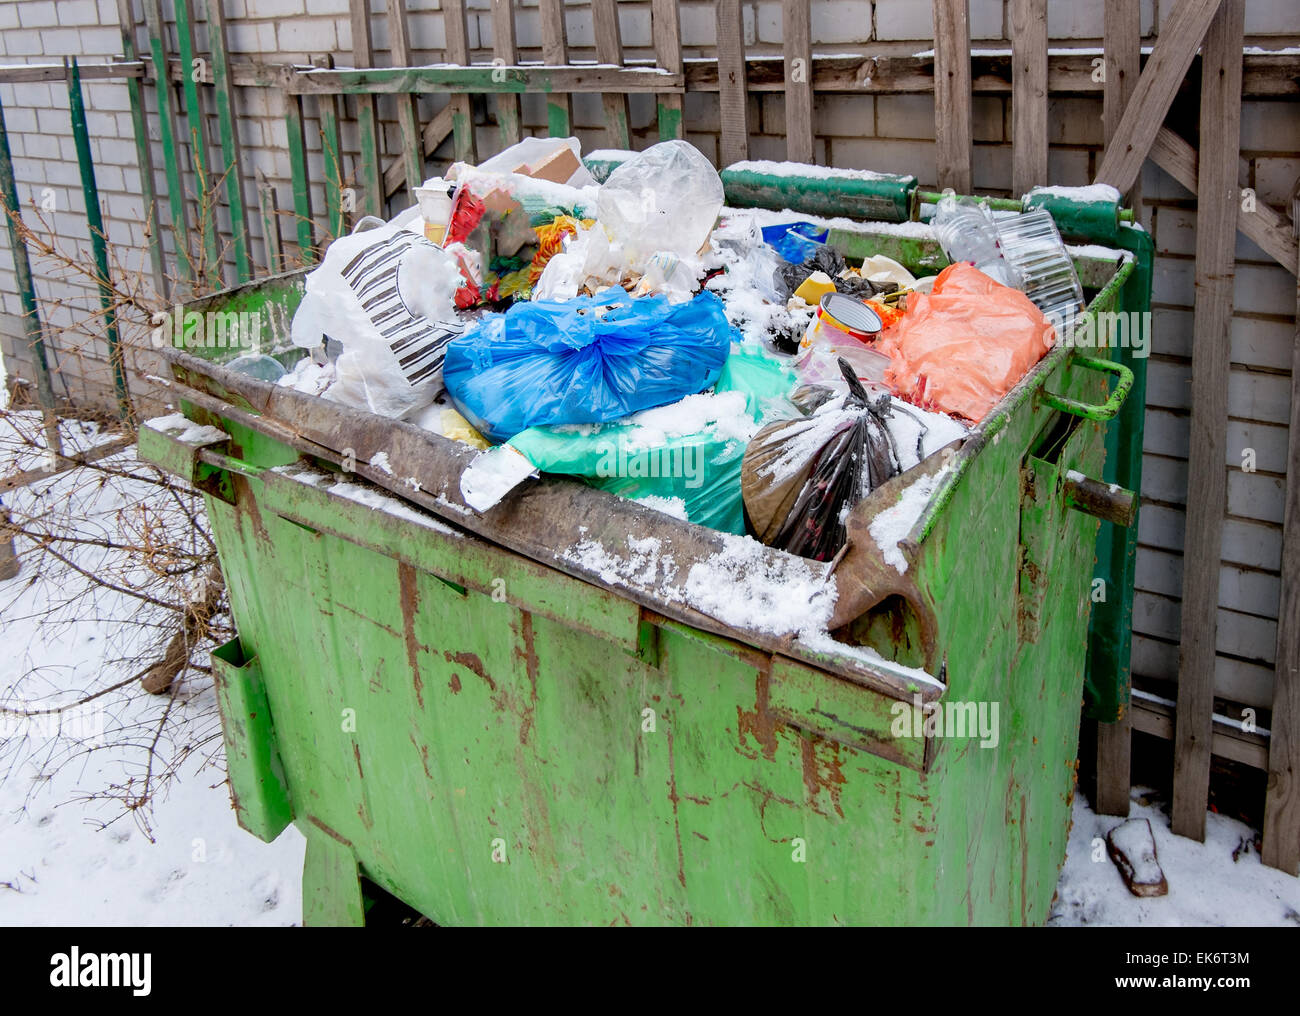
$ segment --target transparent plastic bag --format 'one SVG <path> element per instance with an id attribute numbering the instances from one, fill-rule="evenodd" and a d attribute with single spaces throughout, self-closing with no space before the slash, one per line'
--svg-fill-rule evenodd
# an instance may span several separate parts
<path id="1" fill-rule="evenodd" d="M 970 262 L 995 281 L 1014 288 L 1020 288 L 1020 279 L 1014 267 L 1005 259 L 1000 245 L 997 224 L 986 205 L 970 198 L 959 199 L 947 194 L 938 203 L 931 224 L 945 253 L 952 262 Z"/>
<path id="2" fill-rule="evenodd" d="M 706 243 L 724 203 L 723 185 L 716 170 L 699 150 L 681 139 L 656 144 L 615 169 L 601 187 L 597 198 L 598 221 L 614 242 L 622 245 L 627 261 L 636 265 L 658 251 L 671 252 L 683 258 L 693 258 Z"/>

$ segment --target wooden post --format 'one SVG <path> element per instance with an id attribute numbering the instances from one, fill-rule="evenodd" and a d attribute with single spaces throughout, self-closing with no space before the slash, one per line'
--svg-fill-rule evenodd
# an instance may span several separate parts
<path id="1" fill-rule="evenodd" d="M 269 274 L 277 274 L 285 270 L 278 210 L 274 187 L 266 180 L 263 172 L 260 168 L 256 170 L 256 184 L 260 216 L 266 251 L 266 266 Z"/>
<path id="2" fill-rule="evenodd" d="M 683 70 L 680 31 L 680 21 L 677 0 L 652 0 L 652 32 L 657 66 L 674 74 L 681 74 Z M 682 138 L 684 133 L 683 116 L 683 95 L 679 93 L 665 93 L 658 96 L 657 103 L 658 132 L 660 141 Z"/>
<path id="3" fill-rule="evenodd" d="M 785 77 L 785 121 L 787 140 L 787 159 L 792 162 L 813 163 L 815 156 L 813 116 L 812 61 L 810 34 L 810 14 L 807 0 L 782 0 Z"/>
<path id="4" fill-rule="evenodd" d="M 747 90 L 742 12 L 739 0 L 719 0 L 716 4 L 716 36 L 718 67 L 720 116 L 721 122 L 720 163 L 724 167 L 748 158 Z"/>
<path id="5" fill-rule="evenodd" d="M 936 145 L 938 184 L 941 189 L 950 188 L 960 194 L 969 194 L 973 188 L 972 159 L 972 97 L 970 55 L 969 0 L 933 0 L 935 51 L 934 87 L 935 93 Z"/>
<path id="6" fill-rule="evenodd" d="M 1294 875 L 1300 874 L 1300 258 L 1294 267 L 1297 273 L 1297 339 L 1293 351 L 1288 462 L 1274 684 L 1270 729 L 1269 760 L 1261 857 L 1262 863 Z M 1292 197 L 1292 225 L 1297 240 L 1300 244 L 1300 185 Z"/>
<path id="7" fill-rule="evenodd" d="M 1105 70 L 1103 126 L 1107 146 L 1116 132 L 1125 107 L 1136 85 L 1140 71 L 1140 0 L 1106 0 L 1104 27 L 1104 64 Z M 1130 809 L 1132 713 L 1126 711 L 1116 722 L 1097 722 L 1096 792 L 1095 807 L 1098 814 L 1127 816 Z M 1129 197 L 1130 204 L 1139 212 L 1136 183 Z"/>
<path id="8" fill-rule="evenodd" d="M 374 95 L 358 94 L 355 98 L 358 133 L 359 153 L 356 181 L 361 197 L 358 207 L 361 215 L 381 216 L 386 195 L 383 189 L 380 150 L 380 137 Z M 353 64 L 359 68 L 368 68 L 374 65 L 370 0 L 350 0 L 353 50 Z"/>
<path id="9" fill-rule="evenodd" d="M 1199 164 L 1189 463 L 1187 519 L 1183 553 L 1184 567 L 1174 765 L 1172 828 L 1175 833 L 1199 840 L 1204 838 L 1211 749 L 1222 519 L 1225 511 L 1227 399 L 1237 220 L 1244 0 L 1223 0 L 1203 42 L 1200 136 L 1214 142 L 1203 146 Z M 1135 104 L 1130 104 L 1120 125 L 1121 135 Z M 1176 12 L 1195 2 L 1187 0 Z"/>
<path id="10" fill-rule="evenodd" d="M 493 49 L 494 59 L 502 61 L 509 67 L 518 63 L 518 54 L 512 0 L 492 0 Z M 503 93 L 496 96 L 496 105 L 499 130 L 502 144 L 506 147 L 518 143 L 522 135 L 519 97 L 513 93 Z"/>
<path id="11" fill-rule="evenodd" d="M 449 106 L 452 111 L 454 157 L 456 161 L 476 162 L 476 143 L 472 103 L 469 94 L 451 95 Z M 451 63 L 468 67 L 470 63 L 465 7 L 464 0 L 443 0 L 442 4 L 444 16 L 447 61 Z"/>
<path id="12" fill-rule="evenodd" d="M 1141 31 L 1140 0 L 1106 0 L 1104 12 L 1104 63 L 1103 128 L 1106 151 L 1110 149 L 1112 142 L 1118 131 L 1123 115 L 1140 79 L 1141 67 Z M 1136 180 L 1126 195 L 1126 202 L 1140 218 L 1141 204 L 1140 182 Z"/>
<path id="13" fill-rule="evenodd" d="M 182 88 L 190 146 L 190 163 L 195 175 L 199 216 L 200 241 L 204 260 L 204 280 L 209 288 L 215 290 L 222 288 L 224 284 L 222 249 L 217 216 L 217 189 L 213 185 L 207 139 L 208 126 L 203 96 L 198 87 L 193 18 L 190 8 L 191 0 L 176 0 L 174 7 L 179 56 L 183 78 Z"/>
<path id="14" fill-rule="evenodd" d="M 311 198 L 303 120 L 302 96 L 281 92 L 288 144 L 292 192 L 297 240 L 299 248 L 299 260 L 302 265 L 311 265 L 315 259 Z"/>
<path id="15" fill-rule="evenodd" d="M 1012 132 L 1013 150 L 1012 193 L 1014 198 L 1027 193 L 1033 186 L 1048 184 L 1048 139 L 1047 134 L 1048 94 L 1048 45 L 1047 0 L 1011 0 L 1008 10 L 1013 53 L 1012 102 Z"/>
<path id="16" fill-rule="evenodd" d="M 548 66 L 562 66 L 568 64 L 568 58 L 563 0 L 539 0 L 544 63 Z M 567 93 L 547 95 L 548 133 L 550 137 L 567 137 L 572 135 L 571 101 Z"/>
<path id="17" fill-rule="evenodd" d="M 169 296 L 163 258 L 161 226 L 154 177 L 154 167 L 145 106 L 142 79 L 129 76 L 126 80 L 139 171 L 144 219 L 144 229 L 148 244 L 156 294 L 161 301 Z M 136 42 L 136 26 L 134 13 L 130 0 L 118 0 L 118 9 L 124 59 L 130 61 L 139 59 Z"/>
<path id="18" fill-rule="evenodd" d="M 222 0 L 207 0 L 207 32 L 212 62 L 213 84 L 221 145 L 221 165 L 224 178 L 232 232 L 232 248 L 237 282 L 242 283 L 251 280 L 252 269 L 249 245 L 249 225 L 243 185 L 243 162 L 236 124 L 236 112 L 227 41 L 226 20 Z"/>
<path id="19" fill-rule="evenodd" d="M 408 189 L 413 199 L 415 188 L 421 186 L 424 180 L 424 162 L 419 123 L 417 97 L 413 94 L 400 94 L 396 96 L 398 120 L 402 138 L 402 162 Z M 410 66 L 412 61 L 405 0 L 387 0 L 387 11 L 391 57 L 394 66 L 402 67 Z M 451 11 L 444 3 L 444 17 L 451 21 Z M 448 30 L 448 45 L 450 46 L 450 30 Z"/>
<path id="20" fill-rule="evenodd" d="M 142 0 L 149 39 L 159 117 L 158 121 L 174 244 L 181 280 L 192 284 L 196 274 L 192 258 L 191 241 L 178 142 L 181 135 L 175 101 L 175 93 L 170 80 L 166 28 L 160 0 Z"/>
<path id="21" fill-rule="evenodd" d="M 1113 185 L 1122 193 L 1127 193 L 1136 180 L 1157 133 L 1221 0 L 1181 0 L 1174 7 L 1149 58 L 1096 175 L 1096 181 Z"/>
<path id="22" fill-rule="evenodd" d="M 343 190 L 344 176 L 342 162 L 342 149 L 339 119 L 339 96 L 321 93 L 317 98 L 318 120 L 321 137 L 321 147 L 324 178 L 323 184 L 329 237 L 321 243 L 322 254 L 331 240 L 342 235 L 346 229 L 343 202 Z M 313 60 L 315 66 L 328 69 L 333 67 L 333 56 L 326 55 Z"/>
<path id="23" fill-rule="evenodd" d="M 597 60 L 602 64 L 623 65 L 623 52 L 616 0 L 592 0 L 592 10 Z M 612 148 L 626 150 L 631 147 L 627 95 L 622 93 L 607 92 L 602 95 L 602 100 L 609 143 Z"/>

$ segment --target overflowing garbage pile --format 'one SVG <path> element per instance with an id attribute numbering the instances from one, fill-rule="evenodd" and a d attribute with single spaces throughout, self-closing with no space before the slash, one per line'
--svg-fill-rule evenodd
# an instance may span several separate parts
<path id="1" fill-rule="evenodd" d="M 586 170 L 576 139 L 529 139 L 476 167 L 458 163 L 417 191 L 418 205 L 387 223 L 369 219 L 330 246 L 321 265 L 307 277 L 305 297 L 292 323 L 292 341 L 309 352 L 277 383 L 422 427 L 482 449 L 461 479 L 465 503 L 486 512 L 540 473 L 566 475 L 669 514 L 824 562 L 843 547 L 847 514 L 876 488 L 962 436 L 1052 348 L 1053 327 L 1044 313 L 1082 299 L 1077 279 L 1046 214 L 996 222 L 981 207 L 946 199 L 935 219 L 936 233 L 955 262 L 935 276 L 918 278 L 898 262 L 880 255 L 852 265 L 829 244 L 826 225 L 794 215 L 726 209 L 720 176 L 697 150 L 681 140 L 658 144 L 621 164 L 598 186 Z"/>

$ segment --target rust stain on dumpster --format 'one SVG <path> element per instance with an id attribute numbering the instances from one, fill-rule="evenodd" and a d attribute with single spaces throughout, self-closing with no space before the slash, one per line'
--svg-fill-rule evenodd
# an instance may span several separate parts
<path id="1" fill-rule="evenodd" d="M 520 630 L 520 638 L 523 648 L 516 650 L 516 654 L 524 659 L 526 677 L 530 687 L 530 697 L 529 704 L 521 709 L 521 722 L 519 738 L 520 745 L 527 745 L 533 725 L 538 697 L 537 685 L 539 670 L 539 663 L 535 648 L 532 614 L 526 611 L 521 613 Z"/>
<path id="2" fill-rule="evenodd" d="M 667 750 L 669 769 L 669 797 L 673 810 L 674 830 L 676 842 L 678 862 L 678 880 L 682 887 L 686 888 L 686 879 L 684 871 L 684 854 L 682 846 L 679 816 L 679 804 L 680 798 L 677 791 L 675 771 L 674 739 L 671 724 L 667 730 Z"/>
<path id="3" fill-rule="evenodd" d="M 403 622 L 403 635 L 417 701 L 421 709 L 424 705 L 423 694 L 423 683 L 419 666 L 418 654 L 420 646 L 415 636 L 414 621 L 419 604 L 419 594 L 415 569 L 406 562 L 398 562 L 399 599 Z"/>
<path id="4" fill-rule="evenodd" d="M 739 748 L 742 754 L 746 754 L 746 735 L 752 736 L 759 745 L 764 756 L 770 761 L 774 760 L 777 747 L 777 729 L 781 725 L 769 710 L 770 661 L 765 666 L 759 669 L 756 676 L 755 706 L 753 711 L 743 710 L 738 704 L 737 709 Z"/>
<path id="5" fill-rule="evenodd" d="M 842 770 L 838 744 L 808 737 L 800 737 L 800 744 L 803 780 L 809 796 L 809 802 L 815 810 L 822 812 L 818 805 L 819 792 L 824 789 L 828 792 L 832 806 L 840 817 L 845 817 L 840 802 L 841 789 L 846 780 Z M 824 763 L 817 756 L 817 744 L 828 744 L 832 757 Z M 823 777 L 823 764 L 826 773 Z"/>
<path id="6" fill-rule="evenodd" d="M 447 662 L 461 665 L 482 679 L 488 686 L 492 693 L 496 693 L 497 689 L 496 683 L 486 670 L 481 658 L 476 654 L 469 652 L 461 652 L 453 653 L 449 650 L 445 650 L 444 655 Z"/>

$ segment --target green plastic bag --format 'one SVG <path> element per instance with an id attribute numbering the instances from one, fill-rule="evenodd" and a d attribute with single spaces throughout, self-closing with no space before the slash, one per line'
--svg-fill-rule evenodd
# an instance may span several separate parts
<path id="1" fill-rule="evenodd" d="M 799 414 L 787 398 L 798 380 L 793 371 L 753 346 L 733 347 L 712 392 L 687 397 L 680 402 L 635 414 L 622 422 L 599 425 L 535 427 L 524 430 L 507 442 L 543 472 L 578 476 L 595 487 L 724 532 L 744 534 L 745 526 L 740 484 L 741 465 L 748 440 L 763 424 Z"/>

